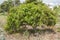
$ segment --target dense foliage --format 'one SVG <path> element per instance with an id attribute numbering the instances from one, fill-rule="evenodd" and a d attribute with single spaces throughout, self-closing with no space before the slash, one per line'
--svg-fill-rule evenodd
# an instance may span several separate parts
<path id="1" fill-rule="evenodd" d="M 37 28 L 35 27 L 42 25 L 40 24 L 44 24 L 48 26 L 52 26 L 53 24 L 53 27 L 56 23 L 56 14 L 55 14 L 53 10 L 52 12 L 52 10 L 48 8 L 48 6 L 40 4 L 37 5 L 33 3 L 29 3 L 27 4 L 21 4 L 20 6 L 12 8 L 10 11 L 10 15 L 9 13 L 7 21 L 7 26 L 5 28 L 6 31 L 13 32 L 20 30 L 21 26 L 23 29 L 23 25 L 29 25 L 33 27 L 31 28 Z"/>

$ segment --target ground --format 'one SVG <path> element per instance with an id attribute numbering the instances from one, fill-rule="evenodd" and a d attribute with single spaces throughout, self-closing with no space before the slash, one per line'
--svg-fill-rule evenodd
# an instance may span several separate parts
<path id="1" fill-rule="evenodd" d="M 6 40 L 9 40 L 7 39 L 12 40 L 60 40 L 60 33 L 56 33 L 56 34 L 51 33 L 49 34 L 40 35 L 34 36 L 30 35 L 29 37 L 27 36 L 23 36 L 19 34 L 6 35 Z"/>
<path id="2" fill-rule="evenodd" d="M 19 33 L 9 34 L 6 33 L 5 30 L 4 31 L 3 28 L 6 24 L 6 20 L 7 16 L 3 15 L 1 15 L 0 18 L 0 29 L 2 29 L 3 30 L 5 38 L 7 40 L 60 40 L 60 32 L 52 33 L 51 31 L 51 33 L 47 31 L 48 32 L 43 32 L 39 34 L 40 33 L 36 33 L 36 35 L 32 34 L 29 34 L 29 36 L 26 36 Z"/>

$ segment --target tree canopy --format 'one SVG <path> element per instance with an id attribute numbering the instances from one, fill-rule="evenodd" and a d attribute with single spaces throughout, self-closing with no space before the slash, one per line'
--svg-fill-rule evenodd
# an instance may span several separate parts
<path id="1" fill-rule="evenodd" d="M 8 31 L 8 32 L 14 32 L 20 30 L 21 28 L 23 28 L 23 25 L 29 25 L 32 26 L 33 29 L 36 28 L 38 26 L 40 27 L 43 24 L 47 25 L 47 26 L 54 26 L 56 24 L 56 13 L 52 10 L 48 6 L 41 2 L 39 3 L 38 1 L 36 5 L 35 2 L 31 2 L 29 3 L 29 2 L 28 3 L 24 3 L 20 5 L 20 6 L 14 7 L 9 10 L 9 15 L 8 15 L 8 19 L 7 19 L 7 26 L 5 28 L 6 31 Z M 29 0 L 30 1 L 30 0 Z M 32 1 L 32 0 L 31 1 Z"/>

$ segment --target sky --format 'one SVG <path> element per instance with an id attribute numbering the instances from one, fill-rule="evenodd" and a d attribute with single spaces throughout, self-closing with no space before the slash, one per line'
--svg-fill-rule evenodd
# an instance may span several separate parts
<path id="1" fill-rule="evenodd" d="M 60 5 L 60 0 L 43 0 L 44 3 L 54 6 L 55 5 Z M 3 1 L 5 0 L 0 0 L 0 5 Z M 24 0 L 21 0 L 22 3 Z"/>
<path id="2" fill-rule="evenodd" d="M 43 0 L 44 3 L 52 5 L 60 5 L 60 0 Z"/>
<path id="3" fill-rule="evenodd" d="M 5 0 L 0 0 L 0 5 L 3 1 Z"/>

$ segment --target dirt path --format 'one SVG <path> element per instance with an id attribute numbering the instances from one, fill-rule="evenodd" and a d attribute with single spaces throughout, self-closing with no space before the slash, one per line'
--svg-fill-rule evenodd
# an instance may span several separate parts
<path id="1" fill-rule="evenodd" d="M 6 40 L 60 40 L 60 33 L 56 33 L 56 34 L 51 33 L 51 34 L 39 35 L 35 36 L 31 35 L 29 37 L 27 36 L 23 36 L 20 34 L 18 34 L 6 35 L 6 38 L 5 36 Z"/>

